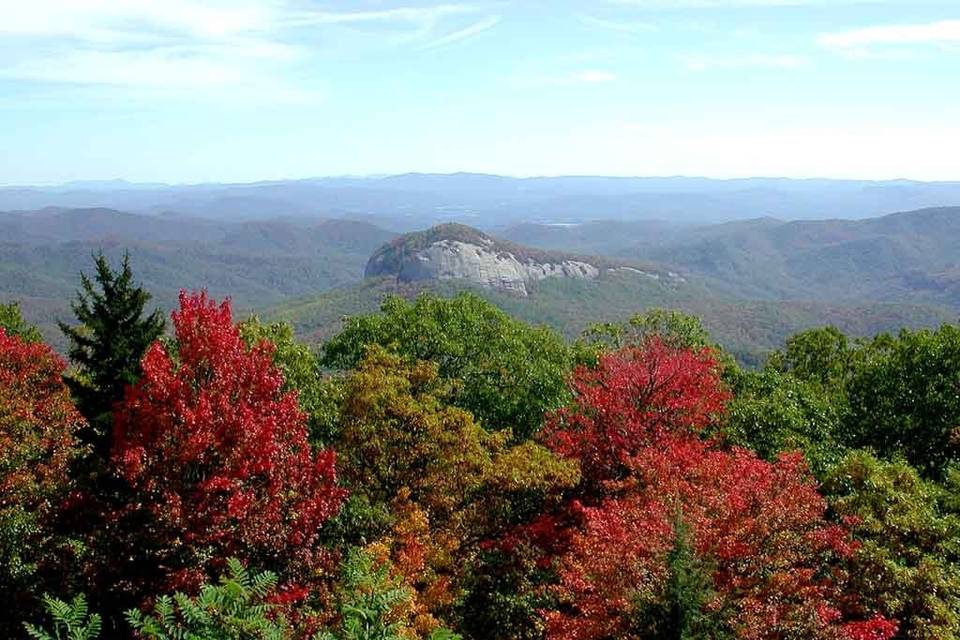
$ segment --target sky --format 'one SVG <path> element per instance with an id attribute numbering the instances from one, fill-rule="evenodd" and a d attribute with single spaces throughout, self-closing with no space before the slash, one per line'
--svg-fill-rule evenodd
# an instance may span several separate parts
<path id="1" fill-rule="evenodd" d="M 51 184 L 79 180 L 123 179 L 142 182 L 234 182 L 332 175 L 473 171 L 510 175 L 765 176 L 939 180 L 960 180 L 960 0 L 630 0 L 477 2 L 256 0 L 0 0 L 0 184 Z"/>

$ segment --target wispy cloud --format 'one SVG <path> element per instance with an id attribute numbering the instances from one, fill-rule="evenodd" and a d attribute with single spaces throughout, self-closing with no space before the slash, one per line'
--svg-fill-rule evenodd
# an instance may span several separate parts
<path id="1" fill-rule="evenodd" d="M 450 45 L 475 37 L 486 31 L 490 30 L 500 23 L 501 17 L 496 15 L 492 15 L 480 20 L 466 27 L 457 30 L 423 44 L 416 48 L 420 50 L 428 50 Z"/>
<path id="2" fill-rule="evenodd" d="M 433 49 L 463 41 L 494 27 L 501 20 L 478 5 L 463 3 L 416 4 L 412 6 L 387 6 L 358 1 L 338 3 L 339 11 L 311 9 L 298 0 L 210 0 L 202 4 L 189 0 L 30 0 L 5 7 L 0 26 L 0 78 L 30 82 L 197 91 L 203 93 L 222 91 L 227 87 L 251 90 L 261 86 L 264 96 L 318 96 L 316 89 L 297 87 L 295 70 L 308 68 L 317 55 L 336 56 L 340 50 L 405 46 L 414 49 Z"/>
<path id="3" fill-rule="evenodd" d="M 699 72 L 704 72 L 712 70 L 732 70 L 752 68 L 757 69 L 800 70 L 811 67 L 811 60 L 805 56 L 787 55 L 752 54 L 740 56 L 708 56 L 698 55 L 685 57 L 682 64 L 688 71 Z"/>
<path id="4" fill-rule="evenodd" d="M 853 49 L 878 46 L 915 45 L 930 44 L 953 44 L 960 43 L 960 20 L 945 20 L 922 24 L 901 24 L 865 27 L 846 31 L 821 34 L 817 40 L 822 46 L 841 49 Z"/>
<path id="5" fill-rule="evenodd" d="M 385 9 L 335 12 L 323 11 L 292 12 L 284 18 L 281 24 L 285 26 L 298 26 L 332 24 L 341 24 L 402 21 L 414 23 L 435 22 L 445 16 L 476 12 L 477 8 L 473 6 L 464 4 L 442 4 L 433 6 L 413 7 L 400 7 Z"/>

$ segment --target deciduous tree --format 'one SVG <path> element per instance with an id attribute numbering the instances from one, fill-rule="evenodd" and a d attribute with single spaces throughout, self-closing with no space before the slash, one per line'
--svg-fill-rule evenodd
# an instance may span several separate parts
<path id="1" fill-rule="evenodd" d="M 319 527 L 338 510 L 345 492 L 337 486 L 332 451 L 312 453 L 307 438 L 305 415 L 299 410 L 295 392 L 284 391 L 282 373 L 272 364 L 273 348 L 265 341 L 248 349 L 232 321 L 229 302 L 217 304 L 204 294 L 180 294 L 180 309 L 174 312 L 175 349 L 154 342 L 142 361 L 143 377 L 129 389 L 115 415 L 114 462 L 133 492 L 133 500 L 117 514 L 117 526 L 130 522 L 141 527 L 131 533 L 149 559 L 145 566 L 160 568 L 161 576 L 137 576 L 156 580 L 149 587 L 193 588 L 232 555 L 260 567 L 276 571 L 284 581 L 298 575 L 296 567 L 309 566 L 316 556 Z"/>
<path id="2" fill-rule="evenodd" d="M 348 378 L 337 443 L 344 480 L 368 513 L 380 514 L 361 529 L 352 533 L 385 546 L 388 557 L 416 595 L 415 605 L 421 613 L 415 627 L 423 633 L 446 621 L 463 592 L 466 579 L 476 567 L 480 542 L 497 532 L 538 512 L 578 480 L 575 464 L 557 458 L 540 445 L 530 442 L 510 446 L 510 431 L 487 432 L 464 410 L 447 404 L 450 383 L 440 378 L 435 363 L 421 362 L 411 364 L 380 349 L 373 349 Z"/>
<path id="3" fill-rule="evenodd" d="M 719 368 L 710 349 L 692 350 L 670 346 L 658 337 L 652 337 L 639 346 L 628 346 L 619 351 L 601 355 L 595 367 L 580 366 L 570 381 L 575 400 L 573 407 L 559 410 L 550 417 L 543 439 L 558 455 L 578 460 L 585 483 L 596 491 L 602 483 L 624 477 L 630 456 L 668 434 L 698 433 L 713 425 L 723 410 L 729 395 L 721 383 Z"/>
<path id="4" fill-rule="evenodd" d="M 559 574 L 558 603 L 546 613 L 547 637 L 556 640 L 665 637 L 810 638 L 891 637 L 896 625 L 870 611 L 853 611 L 846 592 L 842 561 L 856 548 L 847 530 L 826 520 L 826 505 L 800 453 L 783 454 L 771 463 L 744 449 L 721 450 L 717 440 L 702 437 L 704 430 L 721 415 L 728 397 L 709 352 L 673 347 L 654 337 L 641 345 L 602 356 L 595 369 L 579 368 L 571 382 L 577 404 L 553 416 L 545 440 L 558 454 L 580 460 L 586 483 L 567 511 L 574 521 L 562 538 L 554 528 L 550 537 L 563 541 L 552 549 Z"/>
<path id="5" fill-rule="evenodd" d="M 404 358 L 407 362 L 434 361 L 440 376 L 457 383 L 449 402 L 471 412 L 487 430 L 510 429 L 518 440 L 526 439 L 540 428 L 545 412 L 557 408 L 566 398 L 565 378 L 572 362 L 572 353 L 560 337 L 549 329 L 531 327 L 515 320 L 478 296 L 463 293 L 450 300 L 423 294 L 413 304 L 395 296 L 385 300 L 380 313 L 350 319 L 342 332 L 323 346 L 323 363 L 328 366 L 347 369 L 357 366 L 369 345 L 378 345 Z"/>
<path id="6" fill-rule="evenodd" d="M 833 510 L 853 523 L 853 533 L 861 544 L 849 559 L 850 577 L 849 589 L 887 616 L 901 620 L 899 637 L 914 640 L 956 640 L 960 635 L 960 517 L 944 503 L 948 497 L 943 488 L 921 478 L 915 470 L 903 461 L 882 462 L 868 452 L 854 451 L 828 471 L 823 487 Z"/>
<path id="7" fill-rule="evenodd" d="M 629 461 L 631 476 L 622 495 L 582 509 L 583 522 L 560 561 L 559 609 L 547 614 L 547 638 L 555 639 L 678 637 L 732 637 L 752 639 L 811 638 L 845 638 L 866 628 L 880 631 L 876 638 L 890 638 L 895 625 L 871 613 L 848 628 L 845 616 L 847 604 L 841 561 L 856 549 L 846 530 L 825 520 L 826 505 L 799 454 L 785 455 L 771 464 L 744 450 L 721 451 L 692 436 L 671 436 L 636 453 Z M 691 549 L 685 560 L 710 567 L 710 583 L 700 584 L 707 574 L 687 575 L 686 594 L 698 597 L 677 601 L 684 593 L 677 581 L 677 517 L 689 532 Z M 709 635 L 655 635 L 664 631 L 663 611 L 675 611 L 685 603 L 688 625 L 669 627 L 675 630 L 710 629 Z M 699 611 L 689 609 L 699 601 Z"/>
<path id="8" fill-rule="evenodd" d="M 765 459 L 774 460 L 781 452 L 801 450 L 818 476 L 843 456 L 845 438 L 841 426 L 846 415 L 845 403 L 819 381 L 799 378 L 791 373 L 769 368 L 761 371 L 744 371 L 727 377 L 733 392 L 723 425 L 723 432 L 728 442 L 749 448 Z"/>
<path id="9" fill-rule="evenodd" d="M 5 612 L 26 612 L 31 598 L 40 594 L 29 594 L 38 562 L 55 554 L 50 544 L 53 537 L 50 520 L 70 486 L 67 474 L 68 465 L 77 454 L 76 439 L 85 422 L 74 407 L 61 376 L 66 363 L 43 343 L 27 341 L 0 328 L 0 604 Z M 0 634 L 4 633 L 3 620 L 10 621 L 12 616 L 0 615 Z"/>
<path id="10" fill-rule="evenodd" d="M 285 389 L 297 392 L 299 406 L 308 417 L 310 442 L 316 446 L 329 445 L 335 438 L 339 407 L 343 394 L 343 383 L 339 376 L 324 375 L 317 355 L 310 347 L 296 340 L 292 327 L 284 322 L 265 324 L 253 317 L 239 324 L 241 335 L 249 347 L 267 340 L 274 347 L 273 362 L 283 372 Z"/>

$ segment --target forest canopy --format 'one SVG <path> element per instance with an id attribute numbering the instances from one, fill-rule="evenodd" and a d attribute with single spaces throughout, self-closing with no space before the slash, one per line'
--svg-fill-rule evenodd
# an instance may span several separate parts
<path id="1" fill-rule="evenodd" d="M 533 639 L 698 638 L 874 640 L 960 638 L 960 328 L 952 325 L 856 341 L 829 327 L 796 334 L 759 367 L 745 369 L 713 342 L 696 318 L 662 310 L 594 327 L 572 343 L 546 328 L 526 325 L 476 296 L 387 298 L 378 312 L 352 318 L 317 350 L 298 342 L 290 326 L 235 318 L 230 303 L 185 290 L 166 325 L 125 261 L 117 270 L 99 259 L 93 279 L 83 278 L 77 300 L 79 324 L 62 326 L 71 345 L 69 363 L 45 344 L 12 304 L 0 307 L 0 633 L 11 638 Z"/>

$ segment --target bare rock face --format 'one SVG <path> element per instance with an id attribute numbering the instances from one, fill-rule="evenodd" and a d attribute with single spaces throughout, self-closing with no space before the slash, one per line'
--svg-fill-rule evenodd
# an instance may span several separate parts
<path id="1" fill-rule="evenodd" d="M 431 280 L 466 280 L 487 288 L 502 290 L 523 296 L 527 296 L 529 283 L 551 277 L 596 279 L 602 271 L 599 267 L 584 261 L 565 256 L 532 250 L 498 241 L 475 229 L 461 225 L 450 224 L 438 226 L 424 232 L 406 235 L 384 246 L 373 255 L 367 265 L 365 275 L 370 276 L 391 275 L 404 282 Z"/>

